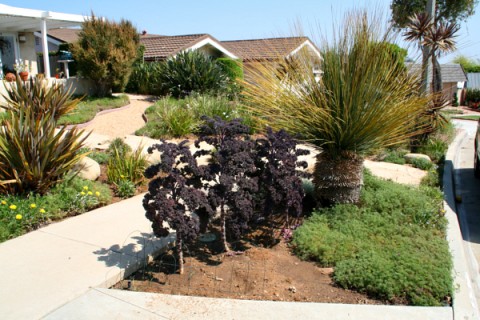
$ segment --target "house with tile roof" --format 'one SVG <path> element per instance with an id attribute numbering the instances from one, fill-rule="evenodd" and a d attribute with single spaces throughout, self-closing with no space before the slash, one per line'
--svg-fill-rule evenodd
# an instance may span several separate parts
<path id="1" fill-rule="evenodd" d="M 78 35 L 81 29 L 65 28 L 56 28 L 54 29 L 50 29 L 47 36 L 48 50 L 50 52 L 59 50 L 59 46 L 64 43 L 75 43 L 78 39 Z M 37 32 L 35 32 L 35 46 L 36 52 L 42 52 L 41 35 Z"/>
<path id="2" fill-rule="evenodd" d="M 220 41 L 208 34 L 198 34 L 188 35 L 170 36 L 154 35 L 142 34 L 140 37 L 140 43 L 145 47 L 144 56 L 144 61 L 161 61 L 174 56 L 181 52 L 189 50 L 199 50 L 214 58 L 225 57 L 235 59 L 239 58 L 224 46 Z"/>
<path id="3" fill-rule="evenodd" d="M 244 67 L 245 78 L 248 82 L 249 76 L 249 68 L 257 63 L 275 63 L 280 60 L 288 59 L 293 57 L 301 52 L 305 54 L 305 50 L 311 57 L 314 62 L 316 60 L 320 62 L 322 58 L 319 50 L 311 40 L 307 37 L 280 37 L 276 38 L 254 39 L 246 40 L 222 41 L 223 45 L 237 56 L 242 59 Z M 313 71 L 315 75 L 319 78 L 321 74 L 320 67 L 316 67 Z"/>
<path id="4" fill-rule="evenodd" d="M 239 57 L 245 62 L 275 60 L 279 58 L 289 58 L 304 48 L 306 48 L 320 58 L 321 56 L 319 50 L 311 41 L 308 37 L 284 37 L 280 38 L 274 38 L 227 41 L 222 41 L 223 45 L 232 52 Z"/>
<path id="5" fill-rule="evenodd" d="M 443 91 L 443 96 L 452 104 L 455 94 L 458 98 L 461 105 L 463 102 L 463 93 L 467 80 L 467 75 L 464 70 L 462 66 L 459 64 L 450 63 L 452 64 L 441 64 L 440 68 L 442 79 Z M 419 74 L 421 69 L 421 64 L 416 63 L 414 64 L 407 64 L 407 68 L 411 71 Z"/>

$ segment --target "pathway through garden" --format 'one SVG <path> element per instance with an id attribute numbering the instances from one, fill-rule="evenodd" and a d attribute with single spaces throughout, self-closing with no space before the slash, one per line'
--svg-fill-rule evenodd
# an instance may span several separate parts
<path id="1" fill-rule="evenodd" d="M 145 122 L 142 117 L 144 110 L 153 104 L 153 100 L 151 96 L 132 95 L 128 95 L 130 100 L 130 105 L 119 110 L 112 110 L 96 116 L 90 123 L 83 128 L 86 132 L 91 131 L 96 134 L 107 136 L 111 138 L 121 137 L 125 137 L 125 135 L 133 135 L 137 129 L 139 129 L 145 125 Z"/>

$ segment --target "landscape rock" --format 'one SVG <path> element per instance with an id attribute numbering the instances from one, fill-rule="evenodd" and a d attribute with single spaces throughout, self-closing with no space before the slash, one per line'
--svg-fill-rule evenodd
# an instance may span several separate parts
<path id="1" fill-rule="evenodd" d="M 404 157 L 407 162 L 409 163 L 415 159 L 423 159 L 427 161 L 432 162 L 431 158 L 428 155 L 416 153 L 406 153 Z"/>
<path id="2" fill-rule="evenodd" d="M 74 167 L 72 170 L 75 172 L 78 172 L 79 177 L 84 179 L 93 181 L 97 180 L 100 175 L 100 166 L 97 162 L 92 159 L 88 157 L 85 157 L 79 161 Z"/>

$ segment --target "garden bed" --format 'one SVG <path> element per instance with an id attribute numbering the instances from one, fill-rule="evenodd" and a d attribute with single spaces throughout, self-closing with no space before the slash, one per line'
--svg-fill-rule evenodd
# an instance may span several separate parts
<path id="1" fill-rule="evenodd" d="M 238 249 L 246 250 L 244 254 L 228 255 L 219 252 L 221 246 L 219 241 L 208 243 L 201 243 L 191 248 L 190 255 L 185 258 L 185 273 L 181 275 L 175 272 L 175 255 L 170 251 L 157 257 L 155 261 L 114 286 L 114 288 L 138 291 L 197 296 L 257 300 L 320 302 L 358 304 L 385 304 L 386 302 L 368 298 L 365 294 L 343 289 L 335 285 L 331 277 L 333 268 L 320 268 L 315 263 L 301 260 L 292 253 L 287 243 L 283 241 L 272 247 L 255 246 L 252 242 L 237 242 Z"/>

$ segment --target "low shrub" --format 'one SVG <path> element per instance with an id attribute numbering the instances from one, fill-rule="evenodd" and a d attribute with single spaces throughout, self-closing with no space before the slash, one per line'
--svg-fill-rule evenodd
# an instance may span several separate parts
<path id="1" fill-rule="evenodd" d="M 466 91 L 465 97 L 465 101 L 469 106 L 473 104 L 477 104 L 480 103 L 480 89 L 476 89 L 468 88 Z M 477 106 L 478 108 L 478 105 Z"/>
<path id="2" fill-rule="evenodd" d="M 448 142 L 431 137 L 427 140 L 425 144 L 421 145 L 418 149 L 417 152 L 428 155 L 435 163 L 442 161 L 448 149 Z"/>
<path id="3" fill-rule="evenodd" d="M 110 142 L 108 149 L 107 147 L 106 153 L 109 157 L 113 157 L 117 152 L 119 157 L 123 157 L 125 156 L 132 151 L 131 147 L 121 138 L 116 138 Z"/>
<path id="4" fill-rule="evenodd" d="M 406 163 L 404 156 L 407 154 L 407 151 L 400 149 L 386 149 L 386 153 L 383 158 L 382 160 L 386 162 L 402 165 Z"/>
<path id="5" fill-rule="evenodd" d="M 412 159 L 408 162 L 414 167 L 423 170 L 428 170 L 432 169 L 435 165 L 430 161 L 426 159 L 419 158 L 415 158 L 413 159 Z"/>
<path id="6" fill-rule="evenodd" d="M 134 133 L 137 135 L 147 136 L 153 138 L 164 138 L 185 136 L 196 133 L 203 121 L 201 120 L 202 116 L 212 117 L 218 117 L 224 120 L 230 120 L 236 118 L 242 118 L 242 123 L 248 126 L 252 134 L 252 129 L 255 125 L 251 116 L 236 100 L 232 101 L 225 97 L 220 96 L 196 95 L 192 95 L 183 99 L 177 100 L 168 97 L 161 99 L 145 111 L 148 120 L 145 126 Z"/>
<path id="7" fill-rule="evenodd" d="M 236 60 L 228 58 L 217 58 L 215 61 L 221 68 L 226 75 L 228 84 L 227 83 L 227 88 L 225 93 L 228 97 L 233 98 L 237 97 L 241 93 L 242 87 L 239 82 L 244 79 L 243 64 L 241 60 Z"/>
<path id="8" fill-rule="evenodd" d="M 131 181 L 127 179 L 123 179 L 115 184 L 116 192 L 117 195 L 122 198 L 126 198 L 133 197 L 135 194 L 136 188 L 135 184 Z"/>
<path id="9" fill-rule="evenodd" d="M 451 258 L 445 236 L 446 221 L 442 207 L 442 194 L 438 189 L 425 187 L 417 188 L 400 185 L 393 182 L 381 180 L 366 173 L 360 206 L 348 205 L 339 205 L 317 211 L 294 232 L 293 244 L 296 252 L 300 257 L 317 261 L 323 266 L 335 266 L 334 280 L 339 286 L 367 293 L 374 297 L 394 302 L 405 302 L 416 305 L 443 305 L 453 293 L 451 273 L 452 267 Z"/>
<path id="10" fill-rule="evenodd" d="M 19 236 L 27 232 L 38 228 L 53 221 L 61 219 L 67 216 L 79 214 L 84 212 L 106 204 L 111 201 L 111 196 L 110 189 L 106 186 L 96 182 L 88 181 L 78 178 L 69 179 L 59 184 L 43 196 L 32 194 L 25 196 L 6 195 L 0 198 L 0 242 Z"/>
<path id="11" fill-rule="evenodd" d="M 109 148 L 110 156 L 107 165 L 107 178 L 109 182 L 118 185 L 126 180 L 130 181 L 135 186 L 140 184 L 144 181 L 144 177 L 143 173 L 147 165 L 146 157 L 142 152 L 143 147 L 139 146 L 135 151 L 131 151 L 130 147 L 122 142 L 113 141 Z"/>
<path id="12" fill-rule="evenodd" d="M 100 164 L 108 164 L 109 154 L 106 153 L 101 151 L 91 151 L 88 155 L 88 157 Z"/>

